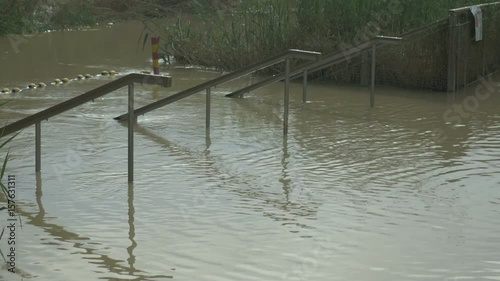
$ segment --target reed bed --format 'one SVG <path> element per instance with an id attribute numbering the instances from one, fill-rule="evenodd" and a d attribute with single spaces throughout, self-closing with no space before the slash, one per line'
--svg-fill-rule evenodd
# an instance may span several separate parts
<path id="1" fill-rule="evenodd" d="M 190 17 L 179 15 L 175 23 L 167 26 L 160 34 L 165 43 L 164 50 L 167 54 L 175 57 L 178 62 L 188 64 L 212 67 L 223 70 L 234 70 L 273 54 L 292 48 L 296 48 L 324 52 L 330 52 L 346 44 L 352 45 L 369 39 L 369 35 L 397 35 L 448 16 L 448 9 L 490 2 L 481 0 L 442 0 L 438 1 L 428 0 L 415 1 L 411 0 L 289 0 L 235 0 L 231 9 L 223 11 L 214 11 L 193 0 L 196 12 Z"/>

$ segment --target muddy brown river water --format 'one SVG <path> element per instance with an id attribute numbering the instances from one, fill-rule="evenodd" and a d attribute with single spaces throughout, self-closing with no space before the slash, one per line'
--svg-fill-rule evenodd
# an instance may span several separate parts
<path id="1" fill-rule="evenodd" d="M 500 280 L 500 75 L 496 74 L 457 93 L 442 93 L 377 86 L 375 109 L 370 109 L 368 88 L 338 85 L 327 81 L 312 81 L 309 86 L 309 103 L 301 104 L 301 84 L 293 83 L 291 87 L 290 127 L 287 139 L 282 136 L 282 84 L 278 83 L 253 92 L 242 99 L 228 99 L 223 95 L 260 78 L 252 77 L 239 79 L 214 88 L 212 94 L 212 127 L 208 139 L 205 133 L 205 94 L 198 94 L 139 117 L 135 138 L 135 184 L 127 184 L 127 128 L 112 119 L 127 110 L 126 88 L 42 122 L 42 174 L 37 178 L 34 167 L 34 127 L 26 129 L 9 144 L 11 156 L 6 172 L 16 176 L 17 210 L 23 225 L 16 230 L 16 274 L 10 274 L 3 266 L 0 277 L 6 280 L 260 280 Z M 0 38 L 0 87 L 15 87 L 88 73 L 94 74 L 113 69 L 124 75 L 151 67 L 150 54 L 136 45 L 143 26 L 130 23 L 95 30 L 55 32 L 34 36 Z M 0 108 L 1 122 L 17 120 L 108 82 L 113 77 L 96 77 L 87 80 L 0 96 L 1 100 L 12 100 Z M 161 68 L 173 77 L 173 87 L 152 91 L 150 87 L 136 86 L 136 107 L 219 76 L 217 72 L 171 66 Z M 0 244 L 3 255 L 8 259 L 9 247 L 5 235 Z M 0 213 L 0 227 L 7 224 L 7 213 Z"/>

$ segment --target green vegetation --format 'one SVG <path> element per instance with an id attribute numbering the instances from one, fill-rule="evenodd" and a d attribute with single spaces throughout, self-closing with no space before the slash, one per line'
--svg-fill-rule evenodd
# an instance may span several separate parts
<path id="1" fill-rule="evenodd" d="M 51 27 L 54 29 L 58 29 L 71 27 L 90 26 L 94 25 L 97 19 L 94 10 L 94 5 L 87 1 L 81 1 L 76 3 L 72 3 L 60 4 L 55 12 L 52 16 L 49 22 Z"/>
<path id="2" fill-rule="evenodd" d="M 286 0 L 234 0 L 231 9 L 214 11 L 198 3 L 194 17 L 179 16 L 176 23 L 168 26 L 164 31 L 158 31 L 166 43 L 164 49 L 167 54 L 176 57 L 178 62 L 214 67 L 226 70 L 233 70 L 289 48 L 297 48 L 325 52 L 330 52 L 339 47 L 341 42 L 351 44 L 369 39 L 369 34 L 386 35 L 397 35 L 437 20 L 447 18 L 449 9 L 493 1 L 475 0 L 423 0 L 419 1 L 409 0 Z"/>
<path id="3" fill-rule="evenodd" d="M 50 29 L 59 29 L 92 26 L 99 22 L 149 19 L 154 18 L 165 17 L 170 14 L 175 10 L 180 9 L 186 10 L 189 6 L 182 0 L 69 0 L 0 0 L 0 35 L 11 34 L 16 34 L 33 33 Z M 211 0 L 203 0 L 204 3 Z"/>
<path id="4" fill-rule="evenodd" d="M 96 20 L 93 9 L 95 8 L 90 1 L 61 1 L 39 0 L 0 0 L 0 35 L 7 34 L 15 34 L 32 33 L 49 29 L 58 29 L 70 27 L 93 25 Z"/>
<path id="5" fill-rule="evenodd" d="M 22 1 L 14 1 L 0 0 L 0 34 L 13 33 L 19 33 L 29 31 L 33 28 L 33 20 L 21 15 L 30 15 L 34 14 L 35 10 L 38 5 L 38 1 L 28 1 L 30 0 Z"/>
<path id="6" fill-rule="evenodd" d="M 371 35 L 396 35 L 446 17 L 450 8 L 490 2 L 494 0 L 420 0 L 245 0 L 56 0 L 0 0 L 0 34 L 31 33 L 49 29 L 57 29 L 90 26 L 102 21 L 131 20 L 167 17 L 175 13 L 178 20 L 164 28 L 148 23 L 146 34 L 155 33 L 161 35 L 164 54 L 176 57 L 178 62 L 212 67 L 227 70 L 233 70 L 289 48 L 298 48 L 326 53 L 339 48 L 341 43 L 354 44 L 367 40 Z"/>

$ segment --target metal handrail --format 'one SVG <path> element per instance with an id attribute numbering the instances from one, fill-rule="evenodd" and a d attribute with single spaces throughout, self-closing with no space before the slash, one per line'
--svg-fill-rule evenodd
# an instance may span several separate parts
<path id="1" fill-rule="evenodd" d="M 133 129 L 136 120 L 134 114 L 134 83 L 151 84 L 160 85 L 164 87 L 171 86 L 171 76 L 150 75 L 133 73 L 125 76 L 63 102 L 37 113 L 24 118 L 18 121 L 0 128 L 0 138 L 21 130 L 32 125 L 36 125 L 35 132 L 35 166 L 36 172 L 41 172 L 41 122 L 80 105 L 110 93 L 125 86 L 128 86 L 128 110 L 129 114 L 128 123 L 128 181 L 133 182 L 133 160 L 134 156 L 133 139 Z"/>
<path id="2" fill-rule="evenodd" d="M 301 50 L 291 49 L 246 67 L 211 80 L 195 86 L 160 100 L 137 109 L 133 112 L 135 116 L 141 115 L 192 95 L 204 90 L 208 90 L 211 88 L 221 84 L 241 77 L 261 69 L 263 69 L 291 58 L 312 59 L 318 58 L 321 53 Z M 127 113 L 114 118 L 116 120 L 125 120 L 129 114 Z"/>
<path id="3" fill-rule="evenodd" d="M 392 37 L 378 36 L 371 40 L 346 50 L 337 51 L 322 57 L 320 60 L 306 63 L 301 65 L 295 69 L 291 70 L 290 77 L 292 79 L 296 79 L 304 76 L 304 84 L 306 84 L 307 74 L 321 70 L 331 66 L 351 59 L 359 55 L 359 53 L 372 49 L 374 45 L 377 47 L 386 44 L 391 41 L 402 39 L 398 37 Z M 225 95 L 227 97 L 235 97 L 237 96 L 242 97 L 244 94 L 276 82 L 281 81 L 286 78 L 286 73 L 282 72 L 273 76 L 246 87 Z M 303 102 L 305 102 L 306 96 L 306 92 L 304 88 L 303 97 Z"/>
<path id="4" fill-rule="evenodd" d="M 362 52 L 372 49 L 372 78 L 370 100 L 371 107 L 374 107 L 374 93 L 375 53 L 376 47 L 386 44 L 390 44 L 399 43 L 402 39 L 398 37 L 377 36 L 369 41 L 353 47 L 347 50 L 341 50 L 319 58 L 320 53 L 298 50 L 290 50 L 244 68 L 198 85 L 142 107 L 134 111 L 135 116 L 142 115 L 148 112 L 185 98 L 201 91 L 206 90 L 206 129 L 208 130 L 210 126 L 210 102 L 211 88 L 220 84 L 237 78 L 260 69 L 270 66 L 282 61 L 286 62 L 285 72 L 273 76 L 234 92 L 226 95 L 226 97 L 242 96 L 246 93 L 278 81 L 285 80 L 284 109 L 283 121 L 284 134 L 288 133 L 289 80 L 303 76 L 303 101 L 305 104 L 307 97 L 307 80 L 308 72 L 314 72 L 357 56 Z M 316 60 L 304 64 L 293 70 L 290 69 L 290 59 L 296 57 L 309 59 L 316 58 Z M 127 119 L 128 113 L 115 117 L 116 120 L 122 120 Z"/>
<path id="5" fill-rule="evenodd" d="M 78 96 L 46 109 L 42 111 L 0 128 L 0 138 L 16 132 L 42 121 L 46 120 L 68 110 L 105 95 L 120 88 L 124 87 L 132 83 L 155 84 L 165 87 L 171 86 L 171 76 L 162 76 L 142 74 L 132 73 L 115 80 Z"/>
<path id="6" fill-rule="evenodd" d="M 358 55 L 358 53 L 364 51 L 368 50 L 372 48 L 373 42 L 369 41 L 358 46 L 352 48 L 346 51 L 338 51 L 326 56 L 321 58 L 320 60 L 307 63 L 304 64 L 295 69 L 291 70 L 291 79 L 295 79 L 300 77 L 303 75 L 304 71 L 313 72 L 321 70 L 327 67 L 346 60 Z M 286 73 L 282 72 L 273 76 L 246 87 L 225 95 L 226 97 L 230 97 L 241 96 L 249 92 L 270 84 L 280 81 L 286 78 Z"/>
<path id="7" fill-rule="evenodd" d="M 465 6 L 467 7 L 463 7 L 452 9 L 450 9 L 449 12 L 456 13 L 457 13 L 469 12 L 472 6 Z M 500 5 L 500 2 L 490 2 L 492 3 L 478 4 L 480 5 L 476 5 L 480 7 L 480 8 L 484 8 L 490 6 Z"/>
<path id="8" fill-rule="evenodd" d="M 375 65 L 375 51 L 377 47 L 387 44 L 399 44 L 403 38 L 398 37 L 376 36 L 371 40 L 346 50 L 341 50 L 322 57 L 317 61 L 306 63 L 293 70 L 288 73 L 281 73 L 226 95 L 226 97 L 233 97 L 238 96 L 242 97 L 244 94 L 270 84 L 286 79 L 295 79 L 303 77 L 303 101 L 305 104 L 307 97 L 307 79 L 308 73 L 315 72 L 331 66 L 351 59 L 357 56 L 362 52 L 372 50 L 371 90 L 370 97 L 370 107 L 374 106 Z"/>

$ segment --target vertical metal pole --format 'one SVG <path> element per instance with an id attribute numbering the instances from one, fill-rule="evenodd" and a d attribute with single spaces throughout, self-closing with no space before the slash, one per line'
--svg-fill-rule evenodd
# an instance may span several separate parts
<path id="1" fill-rule="evenodd" d="M 368 86 L 369 84 L 370 76 L 370 72 L 369 74 L 370 69 L 369 52 L 367 51 L 365 51 L 361 53 L 362 60 L 360 72 L 360 85 L 363 86 Z"/>
<path id="2" fill-rule="evenodd" d="M 128 86 L 128 181 L 129 183 L 133 182 L 134 168 L 134 127 L 135 123 L 134 108 L 134 84 L 131 82 Z"/>
<path id="3" fill-rule="evenodd" d="M 462 32 L 462 27 L 461 25 L 456 27 L 456 36 L 457 38 L 455 50 L 456 50 L 455 71 L 455 87 L 454 91 L 458 91 L 461 85 L 459 71 L 462 65 L 461 56 L 462 58 L 463 53 Z"/>
<path id="4" fill-rule="evenodd" d="M 41 170 L 41 123 L 39 122 L 37 122 L 35 126 L 35 160 L 36 172 L 40 172 Z"/>
<path id="5" fill-rule="evenodd" d="M 466 90 L 467 80 L 467 70 L 468 62 L 467 64 L 468 52 L 468 42 L 465 42 L 464 45 L 465 45 L 464 49 L 464 76 L 463 74 L 464 78 L 463 77 L 464 81 L 463 84 L 464 88 L 464 94 Z"/>
<path id="6" fill-rule="evenodd" d="M 302 102 L 305 103 L 307 102 L 307 91 L 308 75 L 308 70 L 306 69 L 303 74 L 303 91 Z"/>
<path id="7" fill-rule="evenodd" d="M 160 73 L 159 70 L 159 57 L 158 48 L 159 38 L 157 37 L 151 37 L 152 50 L 153 68 L 153 72 L 156 76 L 157 75 Z"/>
<path id="8" fill-rule="evenodd" d="M 286 62 L 285 73 L 285 81 L 284 102 L 284 126 L 283 131 L 284 135 L 287 135 L 288 131 L 288 124 L 289 104 L 289 97 L 290 71 L 290 59 L 288 56 L 285 61 Z"/>
<path id="9" fill-rule="evenodd" d="M 206 129 L 207 131 L 210 127 L 210 117 L 211 97 L 211 88 L 207 88 L 206 91 Z"/>
<path id="10" fill-rule="evenodd" d="M 371 75 L 371 84 L 370 101 L 370 105 L 373 109 L 374 105 L 375 99 L 375 76 L 376 56 L 376 42 L 374 42 L 372 46 L 372 50 Z"/>
<path id="11" fill-rule="evenodd" d="M 448 26 L 449 33 L 448 60 L 447 91 L 449 92 L 453 92 L 456 90 L 456 86 L 457 56 L 457 16 L 453 11 L 449 11 L 449 28 Z"/>
<path id="12" fill-rule="evenodd" d="M 486 55 L 484 51 L 483 54 L 483 72 L 482 76 L 484 77 L 486 74 Z M 484 49 L 484 41 L 481 42 L 483 42 L 482 45 L 483 51 Z"/>

